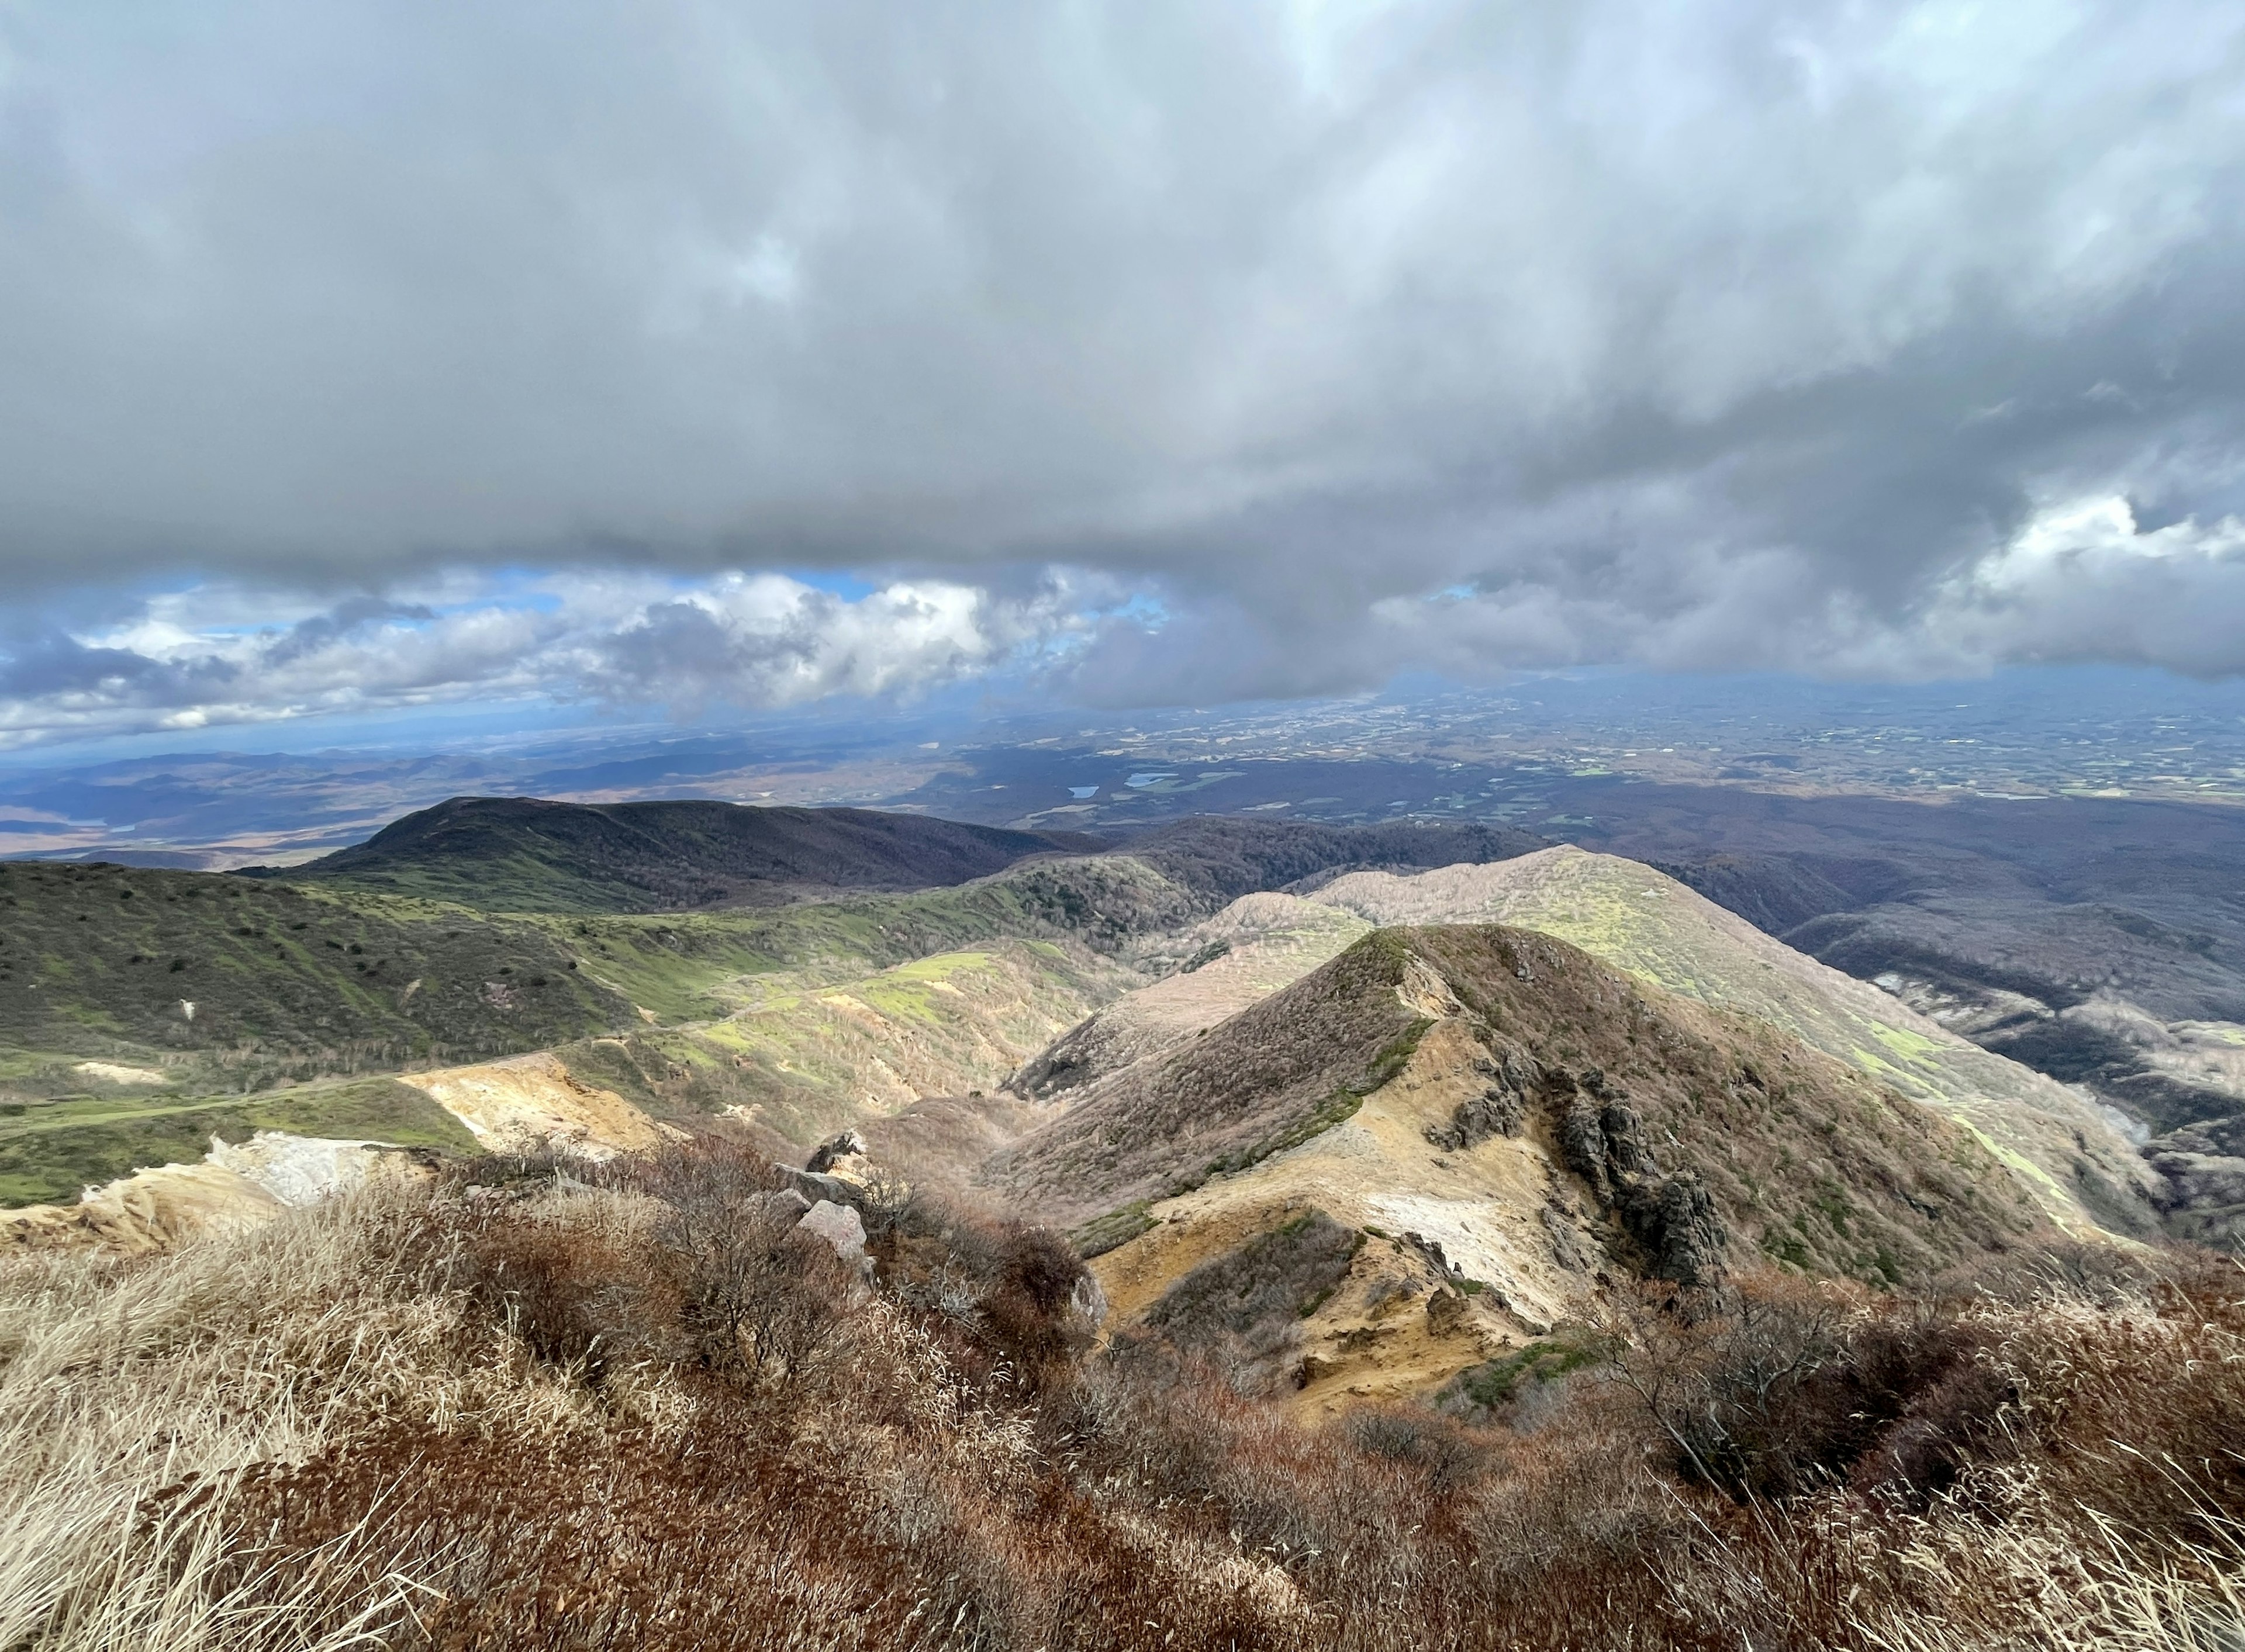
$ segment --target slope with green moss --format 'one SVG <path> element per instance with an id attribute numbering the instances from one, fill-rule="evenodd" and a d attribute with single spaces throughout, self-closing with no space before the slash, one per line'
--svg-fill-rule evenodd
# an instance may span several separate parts
<path id="1" fill-rule="evenodd" d="M 186 1099 L 146 1089 L 49 1100 L 0 1102 L 0 1206 L 71 1202 L 85 1188 L 106 1183 L 143 1167 L 200 1161 L 216 1135 L 238 1144 L 260 1129 L 334 1140 L 365 1140 L 465 1154 L 478 1151 L 474 1136 L 459 1121 L 420 1091 L 386 1076 L 296 1086 L 247 1097 L 202 1096 Z"/>
<path id="2" fill-rule="evenodd" d="M 307 882 L 32 862 L 0 865 L 0 1105 L 44 1105 L 0 1164 L 13 1189 L 109 1178 L 176 1154 L 281 1088 L 559 1048 L 572 1069 L 660 1113 L 750 1117 L 795 1140 L 904 1106 L 918 1096 L 995 1087 L 1015 1065 L 1137 981 L 1116 959 L 1171 964 L 1162 945 L 1235 884 L 1373 858 L 1410 860 L 1489 843 L 1407 828 L 1372 833 L 1223 822 L 1168 833 L 1150 854 L 1047 857 L 1049 841 L 885 815 L 854 822 L 847 811 L 744 811 L 714 804 L 622 816 L 543 806 L 436 811 L 369 856 L 345 859 Z M 1013 862 L 994 875 L 904 893 L 865 893 L 762 909 L 678 913 L 503 910 L 533 899 L 560 907 L 629 904 L 668 886 L 630 881 L 668 840 L 631 838 L 651 819 L 675 831 L 730 831 L 743 815 L 755 831 L 807 831 L 807 859 L 728 862 L 735 871 L 827 870 L 823 874 L 939 883 L 992 856 Z M 418 1141 L 412 1105 L 395 1094 L 396 1127 L 362 1118 L 353 1134 Z M 530 828 L 536 876 L 516 879 L 498 865 Z M 601 836 L 581 867 L 568 863 L 573 833 L 591 820 Z M 398 893 L 407 888 L 472 897 L 478 907 Z M 356 885 L 371 867 L 392 880 L 386 894 Z"/>
<path id="3" fill-rule="evenodd" d="M 557 1046 L 597 1081 L 664 1111 L 714 1114 L 733 1107 L 792 1136 L 838 1126 L 924 1093 L 994 1087 L 1016 1063 L 1128 984 L 1121 967 L 1076 936 L 1112 951 L 1191 912 L 1190 897 L 1137 861 L 1095 858 L 1033 863 L 960 888 L 734 913 L 624 917 L 511 914 L 208 874 L 31 863 L 0 867 L 0 1106 L 43 1107 L 0 1160 L 10 1191 L 78 1186 L 166 1161 L 277 1087 L 459 1063 Z M 394 1129 L 363 1121 L 352 1133 L 411 1144 L 415 1104 L 393 1093 L 403 1111 Z M 611 1074 L 618 1034 L 649 1054 Z"/>
<path id="4" fill-rule="evenodd" d="M 58 1077 L 39 1066 L 92 1060 L 153 1064 L 179 1080 L 233 1087 L 336 1072 L 393 1069 L 417 1061 L 465 1059 L 541 1047 L 631 1015 L 628 1001 L 579 971 L 573 953 L 546 927 L 410 902 L 349 899 L 218 875 L 88 865 L 0 863 L 0 1048 L 14 1053 L 10 1089 L 52 1094 Z"/>
<path id="5" fill-rule="evenodd" d="M 865 809 L 745 806 L 709 799 L 581 805 L 531 798 L 459 797 L 396 820 L 369 841 L 299 867 L 261 875 L 377 892 L 411 895 L 506 911 L 636 912 L 783 904 L 804 896 L 854 890 L 896 890 L 955 884 L 997 871 L 1032 855 L 1092 850 L 1102 845 L 1081 835 L 1027 832 Z"/>
<path id="6" fill-rule="evenodd" d="M 658 1116 L 682 1121 L 725 1116 L 758 1124 L 804 1147 L 839 1129 L 901 1112 L 922 1098 L 994 1091 L 1022 1060 L 1136 978 L 1109 960 L 1059 942 L 1006 939 L 977 949 L 935 954 L 857 978 L 769 993 L 756 1005 L 724 1019 L 678 1027 L 654 1027 L 562 1046 L 556 1053 L 577 1079 L 620 1093 Z"/>

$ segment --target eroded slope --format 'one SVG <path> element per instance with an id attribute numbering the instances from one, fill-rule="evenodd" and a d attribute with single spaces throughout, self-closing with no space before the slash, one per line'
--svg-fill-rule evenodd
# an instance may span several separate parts
<path id="1" fill-rule="evenodd" d="M 1977 1047 L 1876 989 L 1796 952 L 1675 881 L 1636 863 L 1562 846 L 1490 866 L 1458 866 L 1408 876 L 1365 871 L 1340 877 L 1315 897 L 1380 923 L 1501 921 L 1553 934 L 1664 989 L 1753 1016 L 1970 1127 L 2031 1184 L 2055 1221 L 2079 1229 L 2096 1224 L 2126 1234 L 2154 1231 L 2146 1169 L 2131 1148 L 2094 1107 L 2056 1081 Z"/>
<path id="2" fill-rule="evenodd" d="M 1552 938 L 1488 924 L 1380 931 L 1309 976 L 1180 1047 L 1091 1086 L 1070 1111 L 995 1156 L 983 1173 L 988 1185 L 1081 1226 L 1111 1300 L 1125 1322 L 1151 1313 L 1195 1271 L 1318 1215 L 1370 1237 L 1302 1309 L 1298 1380 L 1314 1403 L 1417 1390 L 1582 1314 L 1605 1283 L 1640 1274 L 1692 1280 L 1757 1257 L 1886 1283 L 1920 1279 L 2048 1229 L 2031 1195 L 1969 1131 L 1753 1019 L 1710 1009 L 1647 986 Z"/>

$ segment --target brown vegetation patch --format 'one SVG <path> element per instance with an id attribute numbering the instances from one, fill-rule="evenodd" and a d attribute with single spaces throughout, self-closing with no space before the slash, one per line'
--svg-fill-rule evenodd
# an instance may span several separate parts
<path id="1" fill-rule="evenodd" d="M 1481 1427 L 1405 1405 L 1306 1429 L 1164 1338 L 1140 1338 L 1095 1354 L 1075 1330 L 1082 1270 L 1049 1234 L 922 1202 L 870 1209 L 878 1277 L 870 1286 L 756 1220 L 773 1179 L 751 1159 L 700 1145 L 580 1180 L 540 1160 L 488 1161 L 437 1189 L 391 1189 L 386 1204 L 292 1213 L 254 1235 L 155 1259 L 13 1258 L 0 1282 L 0 1635 L 36 1652 L 133 1644 L 195 1652 L 378 1643 L 404 1648 L 1273 1649 L 1273 1652 L 1585 1649 L 2122 1648 L 2186 1652 L 2245 1632 L 2245 1481 L 2232 1452 L 2245 1400 L 2245 1281 L 2233 1264 L 2086 1252 L 2013 1259 L 1909 1298 L 1770 1275 L 1628 1299 L 1598 1334 L 1599 1357 L 1543 1382 L 1538 1406 Z M 767 1357 L 751 1326 L 716 1310 L 779 1301 L 817 1334 Z"/>

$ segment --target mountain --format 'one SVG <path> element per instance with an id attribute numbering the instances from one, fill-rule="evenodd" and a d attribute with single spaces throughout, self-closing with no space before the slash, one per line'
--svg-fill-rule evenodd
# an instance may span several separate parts
<path id="1" fill-rule="evenodd" d="M 1314 897 L 1375 923 L 1499 921 L 1549 932 L 1665 989 L 1756 1017 L 1970 1127 L 2031 1183 L 2059 1225 L 2147 1235 L 2156 1228 L 2147 1170 L 2133 1148 L 2093 1107 L 2060 1083 L 1978 1047 L 1875 987 L 1803 956 L 1677 882 L 1637 863 L 1563 846 L 1492 866 L 1458 866 L 1409 877 L 1358 872 L 1329 882 Z"/>
<path id="2" fill-rule="evenodd" d="M 292 869 L 258 869 L 259 876 L 447 900 L 496 911 L 640 912 L 778 904 L 845 890 L 899 890 L 956 884 L 1002 870 L 1034 854 L 1083 853 L 1105 844 L 1078 834 L 1028 832 L 865 809 L 745 806 L 706 800 L 586 805 L 529 798 L 461 797 L 399 818 L 365 843 Z"/>
<path id="3" fill-rule="evenodd" d="M 1807 958 L 1667 877 L 1635 863 L 1561 846 L 1491 864 L 1455 866 L 1411 874 L 1358 871 L 1297 884 L 1307 894 L 1251 896 L 1180 935 L 1176 946 L 1200 938 L 1211 961 L 1116 999 L 1068 1033 L 1016 1075 L 1013 1083 L 1026 1094 L 1052 1098 L 1213 1025 L 1331 957 L 1370 924 L 1501 922 L 1552 934 L 1657 987 L 1756 1017 L 1974 1129 L 2036 1188 L 2052 1218 L 2065 1227 L 2148 1235 L 2159 1222 L 2145 1163 L 2103 1117 L 2062 1084 L 1977 1047 L 1876 988 Z"/>
<path id="4" fill-rule="evenodd" d="M 1800 951 L 1870 983 L 1971 1042 L 2077 1088 L 2122 1114 L 2164 1180 L 2158 1196 L 2174 1228 L 2221 1244 L 2245 1241 L 2245 1158 L 2218 1146 L 2245 1134 L 2245 899 L 2237 886 L 2245 813 L 2228 805 L 2063 798 L 1922 806 L 1857 799 L 1766 799 L 1723 822 L 1672 789 L 1633 826 L 1625 793 L 1616 793 L 1593 841 L 1658 865 Z"/>
<path id="5" fill-rule="evenodd" d="M 1753 1018 L 1692 1002 L 1639 981 L 1550 936 L 1487 924 L 1377 930 L 1297 981 L 1205 1031 L 1083 1087 L 1066 1109 L 993 1154 L 978 1174 L 993 1195 L 1075 1228 L 1123 1317 L 1195 1317 L 1176 1293 L 1224 1296 L 1198 1270 L 1301 1273 L 1319 1283 L 1273 1324 L 1297 1327 L 1278 1343 L 1318 1362 L 1292 1374 L 1318 1404 L 1343 1392 L 1410 1391 L 1584 1315 L 1604 1281 L 1632 1274 L 1691 1281 L 1755 1256 L 1882 1283 L 1918 1280 L 2052 1230 L 2031 1194 L 1971 1132 Z"/>
<path id="6" fill-rule="evenodd" d="M 1140 957 L 1141 966 L 1169 972 L 1124 994 L 1069 1029 L 1012 1075 L 1007 1087 L 1027 1097 L 1048 1100 L 1224 1019 L 1322 965 L 1373 927 L 1362 919 L 1333 907 L 1277 892 L 1256 892 L 1240 897 L 1214 916 L 1185 928 Z"/>

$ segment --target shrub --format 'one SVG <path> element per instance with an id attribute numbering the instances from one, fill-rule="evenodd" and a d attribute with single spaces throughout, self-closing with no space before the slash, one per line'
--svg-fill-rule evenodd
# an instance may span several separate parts
<path id="1" fill-rule="evenodd" d="M 1225 1368 L 1245 1391 L 1274 1391 L 1291 1374 L 1299 1322 L 1345 1278 L 1362 1236 L 1313 1209 L 1192 1269 L 1170 1287 L 1146 1314 L 1147 1326 Z"/>
<path id="2" fill-rule="evenodd" d="M 262 1231 L 141 1262 L 72 1256 L 0 1258 L 0 1646 L 55 1652 L 130 1643 L 194 1652 L 375 1642 L 401 1649 L 1043 1649 L 1519 1652 L 1614 1647 L 1694 1652 L 2105 1647 L 2183 1652 L 2245 1637 L 2245 1487 L 2234 1444 L 2245 1405 L 2245 1275 L 2208 1258 L 2175 1258 L 2131 1283 L 2047 1276 L 2035 1290 L 1956 1283 L 1922 1300 L 1755 1276 L 1719 1293 L 1668 1289 L 1625 1303 L 1600 1335 L 1563 1337 L 1482 1368 L 1473 1426 L 1397 1402 L 1320 1427 L 1234 1389 L 1202 1351 L 1150 1335 L 1081 1354 L 1070 1323 L 1080 1268 L 1050 1235 L 929 1203 L 876 1236 L 880 1285 L 871 1291 L 825 1249 L 754 1234 L 766 1184 L 756 1160 L 685 1146 L 675 1157 L 605 1168 L 485 1165 L 476 1180 L 290 1214 Z M 761 1291 L 810 1291 L 819 1346 L 761 1349 L 754 1305 Z M 731 1354 L 708 1346 L 711 1315 L 738 1309 Z M 1245 1271 L 1245 1301 L 1290 1271 Z M 965 1308 L 919 1292 L 946 1280 Z"/>

